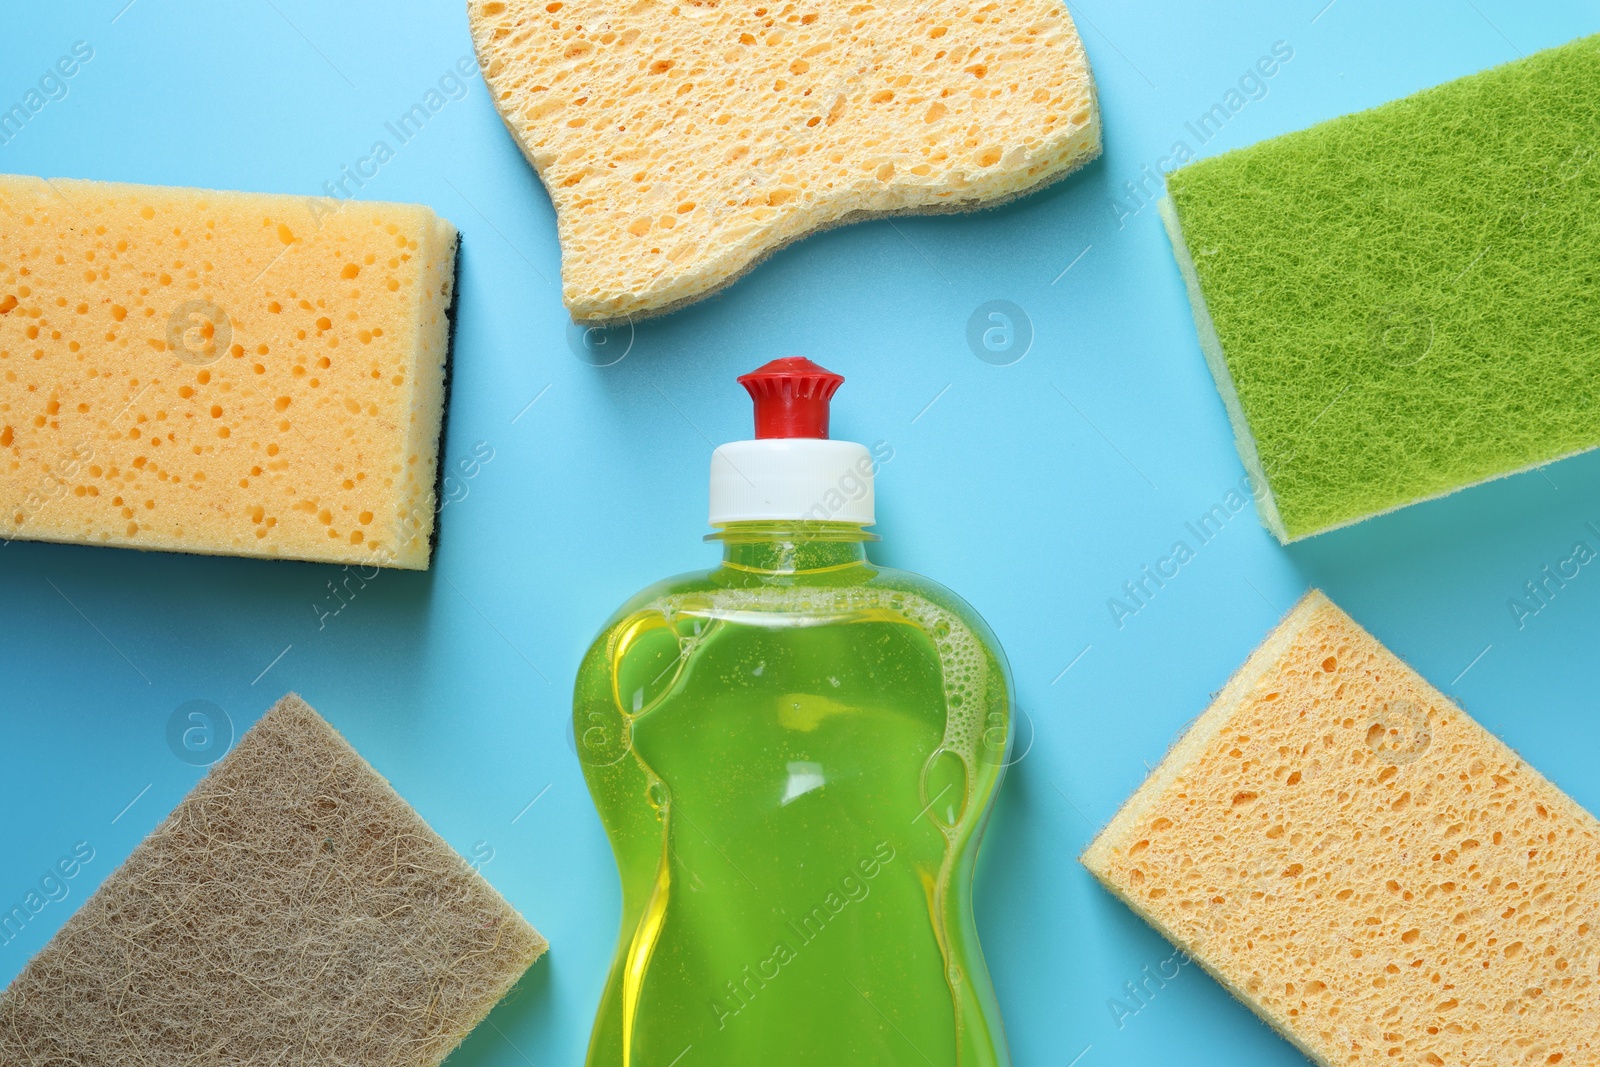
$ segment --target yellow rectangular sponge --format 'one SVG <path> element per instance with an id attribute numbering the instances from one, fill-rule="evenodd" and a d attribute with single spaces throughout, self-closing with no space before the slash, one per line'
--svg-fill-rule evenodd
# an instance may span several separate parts
<path id="1" fill-rule="evenodd" d="M 428 207 L 0 175 L 0 537 L 426 569 L 430 558 L 457 234 Z"/>
<path id="2" fill-rule="evenodd" d="M 545 950 L 546 943 L 315 711 L 291 694 L 270 710 L 103 884 L 0 996 L 0 1064 L 157 1065 L 434 1067 L 452 1050 Z"/>
<path id="3" fill-rule="evenodd" d="M 1084 853 L 1082 861 L 1105 886 L 1203 966 L 1256 1013 L 1323 1067 L 1600 1065 L 1600 823 L 1314 590 L 1258 649 Z"/>

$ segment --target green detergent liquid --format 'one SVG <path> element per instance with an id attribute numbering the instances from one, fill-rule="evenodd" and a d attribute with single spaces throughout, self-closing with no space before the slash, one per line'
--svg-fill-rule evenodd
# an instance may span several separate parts
<path id="1" fill-rule="evenodd" d="M 574 732 L 584 772 L 619 864 L 624 895 L 621 933 L 586 1058 L 590 1067 L 672 1067 L 770 1065 L 992 1067 L 1009 1063 L 999 1014 L 971 915 L 971 876 L 978 843 L 1010 751 L 1012 723 L 1008 668 L 984 622 L 962 600 L 930 581 L 868 563 L 861 526 L 844 523 L 733 522 L 723 529 L 723 565 L 649 588 L 618 611 L 585 656 L 575 688 Z"/>

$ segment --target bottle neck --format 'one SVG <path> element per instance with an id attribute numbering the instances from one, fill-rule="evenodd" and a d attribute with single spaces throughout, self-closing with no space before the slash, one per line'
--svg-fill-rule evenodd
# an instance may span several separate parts
<path id="1" fill-rule="evenodd" d="M 803 521 L 760 521 L 728 523 L 717 532 L 706 536 L 707 541 L 720 541 L 723 546 L 723 566 L 731 569 L 770 574 L 814 573 L 866 564 L 865 542 L 878 540 L 877 536 L 868 532 L 858 523 Z"/>

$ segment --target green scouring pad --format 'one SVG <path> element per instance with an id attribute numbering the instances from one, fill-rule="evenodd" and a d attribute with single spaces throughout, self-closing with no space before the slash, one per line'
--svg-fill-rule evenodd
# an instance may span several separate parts
<path id="1" fill-rule="evenodd" d="M 1305 130 L 1192 164 L 1169 175 L 1161 210 L 1187 283 L 1203 348 L 1233 423 L 1241 456 L 1260 486 L 1262 520 L 1285 543 L 1600 445 L 1600 45 L 1594 36 Z"/>

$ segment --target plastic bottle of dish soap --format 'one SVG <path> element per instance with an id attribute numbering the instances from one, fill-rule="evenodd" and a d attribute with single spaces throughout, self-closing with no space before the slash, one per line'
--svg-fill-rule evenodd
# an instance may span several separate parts
<path id="1" fill-rule="evenodd" d="M 980 836 L 1002 777 L 1013 733 L 1009 670 L 992 633 L 969 605 L 930 580 L 871 564 L 864 550 L 874 518 L 873 474 L 893 449 L 827 440 L 829 400 L 844 379 L 802 358 L 786 358 L 739 378 L 756 405 L 756 439 L 722 445 L 711 456 L 710 522 L 724 551 L 721 566 L 654 584 L 622 606 L 584 657 L 574 692 L 574 733 L 586 779 L 614 849 L 622 881 L 622 929 L 588 1048 L 589 1067 L 772 1067 L 776 1065 L 984 1067 L 1009 1064 L 1002 1027 L 971 910 L 971 876 Z"/>

